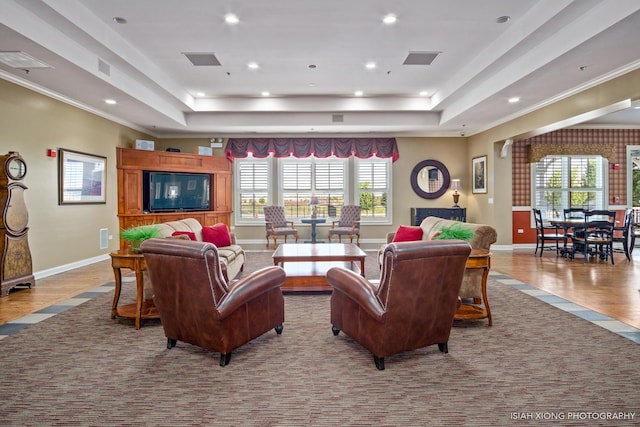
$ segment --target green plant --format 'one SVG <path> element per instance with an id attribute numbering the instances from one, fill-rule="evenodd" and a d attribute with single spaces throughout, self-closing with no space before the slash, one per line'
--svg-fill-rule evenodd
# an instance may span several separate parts
<path id="1" fill-rule="evenodd" d="M 130 243 L 132 251 L 135 251 L 139 250 L 140 245 L 143 241 L 148 239 L 153 238 L 161 237 L 161 232 L 159 228 L 155 226 L 138 226 L 136 227 L 132 227 L 121 231 L 121 238 L 126 241 Z"/>
<path id="2" fill-rule="evenodd" d="M 445 226 L 440 229 L 440 234 L 434 240 L 449 240 L 454 239 L 459 240 L 463 240 L 471 242 L 475 236 L 475 232 L 461 224 L 457 223 L 450 226 Z"/>

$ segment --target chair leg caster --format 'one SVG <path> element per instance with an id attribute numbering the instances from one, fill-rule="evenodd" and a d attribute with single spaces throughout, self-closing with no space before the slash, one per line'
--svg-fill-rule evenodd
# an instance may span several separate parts
<path id="1" fill-rule="evenodd" d="M 438 343 L 438 347 L 440 351 L 446 354 L 447 352 L 448 354 L 448 343 L 446 342 L 444 343 Z"/>
<path id="2" fill-rule="evenodd" d="M 275 332 L 278 334 L 276 335 L 281 335 L 283 330 L 283 324 L 280 324 L 275 327 Z"/>
<path id="3" fill-rule="evenodd" d="M 339 334 L 340 330 L 340 329 L 335 326 L 332 325 L 332 331 L 334 336 L 337 336 Z"/>
<path id="4" fill-rule="evenodd" d="M 220 366 L 223 367 L 227 365 L 228 365 L 229 362 L 231 357 L 231 352 L 230 352 L 226 354 L 221 354 L 220 359 Z"/>
<path id="5" fill-rule="evenodd" d="M 170 349 L 176 346 L 177 342 L 177 340 L 175 339 L 167 338 L 167 349 Z"/>
<path id="6" fill-rule="evenodd" d="M 384 361 L 384 357 L 380 358 L 376 356 L 373 356 L 375 365 L 378 370 L 384 370 L 385 368 Z"/>

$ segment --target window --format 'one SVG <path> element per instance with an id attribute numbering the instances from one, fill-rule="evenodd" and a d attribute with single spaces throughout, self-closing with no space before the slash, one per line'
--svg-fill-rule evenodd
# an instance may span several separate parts
<path id="1" fill-rule="evenodd" d="M 334 158 L 324 159 L 318 159 L 311 157 L 306 159 L 290 158 L 277 159 L 280 165 L 280 173 L 282 194 L 280 198 L 285 208 L 286 217 L 294 219 L 303 218 L 310 216 L 309 202 L 312 195 L 319 198 L 318 214 L 322 216 L 336 216 L 337 207 L 342 206 L 348 198 L 347 190 L 345 186 L 346 178 L 347 160 Z"/>
<path id="2" fill-rule="evenodd" d="M 600 156 L 547 156 L 532 165 L 533 206 L 543 211 L 543 219 L 563 218 L 563 209 L 567 208 L 598 209 L 606 209 L 607 196 L 606 191 L 607 186 L 606 179 L 607 161 Z"/>
<path id="3" fill-rule="evenodd" d="M 390 172 L 391 160 L 387 159 L 369 158 L 371 159 L 356 159 L 357 169 L 357 198 L 361 207 L 361 220 L 372 222 L 383 222 L 391 221 L 390 206 L 387 201 L 391 186 Z"/>
<path id="4" fill-rule="evenodd" d="M 236 206 L 236 223 L 242 223 L 247 221 L 252 222 L 259 218 L 264 222 L 264 215 L 263 208 L 272 203 L 269 195 L 271 168 L 271 159 L 256 159 L 250 157 L 243 159 L 237 159 L 234 163 L 235 172 Z"/>
<path id="5" fill-rule="evenodd" d="M 340 215 L 340 207 L 345 204 L 359 204 L 362 208 L 362 223 L 391 223 L 390 202 L 391 172 L 391 159 L 372 158 L 368 159 L 343 159 L 334 157 L 323 159 L 313 157 L 305 158 L 267 158 L 261 159 L 250 157 L 234 159 L 235 194 L 234 199 L 235 223 L 239 225 L 264 224 L 264 207 L 273 204 L 284 206 L 287 219 L 294 220 L 308 218 L 311 214 L 309 203 L 311 196 L 317 196 L 320 203 L 317 210 L 319 216 L 336 217 Z"/>

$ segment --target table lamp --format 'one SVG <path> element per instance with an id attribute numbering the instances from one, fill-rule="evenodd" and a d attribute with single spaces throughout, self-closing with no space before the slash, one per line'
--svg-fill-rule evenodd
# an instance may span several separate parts
<path id="1" fill-rule="evenodd" d="M 450 189 L 454 190 L 453 196 L 454 204 L 453 208 L 457 208 L 461 207 L 458 204 L 460 194 L 458 192 L 459 189 L 461 189 L 460 179 L 452 179 Z"/>
<path id="2" fill-rule="evenodd" d="M 311 217 L 313 219 L 317 218 L 317 207 L 319 204 L 319 200 L 317 196 L 311 196 L 309 204 L 312 208 L 312 212 Z"/>

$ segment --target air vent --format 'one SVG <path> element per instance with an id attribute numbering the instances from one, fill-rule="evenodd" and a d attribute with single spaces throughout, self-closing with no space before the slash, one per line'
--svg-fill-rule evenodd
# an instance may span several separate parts
<path id="1" fill-rule="evenodd" d="M 110 76 L 110 65 L 104 61 L 100 59 L 98 59 L 98 70 L 104 74 L 108 76 Z"/>
<path id="2" fill-rule="evenodd" d="M 183 53 L 194 66 L 220 66 L 221 64 L 217 58 L 214 53 Z"/>
<path id="3" fill-rule="evenodd" d="M 24 52 L 18 51 L 4 51 L 0 53 L 0 62 L 1 62 L 13 68 L 21 69 L 48 68 L 53 68 L 52 66 L 43 62 Z"/>
<path id="4" fill-rule="evenodd" d="M 107 228 L 103 228 L 99 230 L 100 241 L 99 239 L 100 249 L 107 249 L 108 247 L 108 230 Z"/>
<path id="5" fill-rule="evenodd" d="M 410 52 L 407 57 L 403 63 L 403 65 L 431 65 L 431 64 L 441 52 Z"/>
<path id="6" fill-rule="evenodd" d="M 332 117 L 332 122 L 335 123 L 340 123 L 344 122 L 344 115 L 342 114 L 333 114 Z"/>

